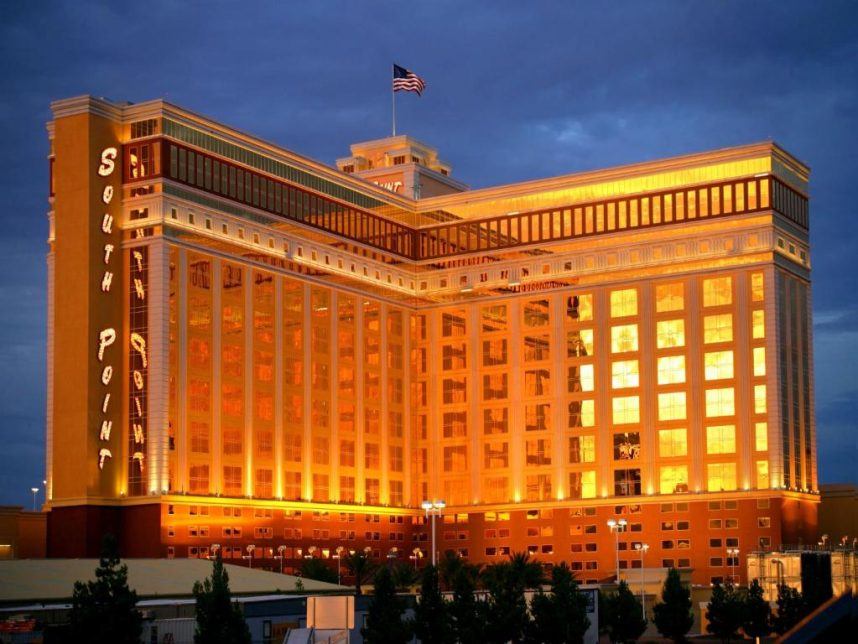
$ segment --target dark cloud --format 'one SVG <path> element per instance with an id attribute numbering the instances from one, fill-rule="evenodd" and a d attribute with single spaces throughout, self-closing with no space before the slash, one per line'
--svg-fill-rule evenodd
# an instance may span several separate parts
<path id="1" fill-rule="evenodd" d="M 6 448 L 0 455 L 0 502 L 27 502 L 27 488 L 41 480 L 44 403 L 46 140 L 44 125 L 50 100 L 86 93 L 133 101 L 162 97 L 325 162 L 345 154 L 349 143 L 388 134 L 390 125 L 389 69 L 393 60 L 416 70 L 430 82 L 425 98 L 403 96 L 398 102 L 399 128 L 438 147 L 457 177 L 476 187 L 564 173 L 773 138 L 812 166 L 812 219 L 815 309 L 825 315 L 816 327 L 817 405 L 820 428 L 820 465 L 823 481 L 851 478 L 857 449 L 844 438 L 857 430 L 848 402 L 856 398 L 840 384 L 858 351 L 858 325 L 850 293 L 858 292 L 855 245 L 858 221 L 850 194 L 858 161 L 858 5 L 852 2 L 590 2 L 280 3 L 155 1 L 142 3 L 72 2 L 6 2 L 0 32 L 0 132 L 4 140 L 0 155 L 0 307 L 0 435 Z"/>

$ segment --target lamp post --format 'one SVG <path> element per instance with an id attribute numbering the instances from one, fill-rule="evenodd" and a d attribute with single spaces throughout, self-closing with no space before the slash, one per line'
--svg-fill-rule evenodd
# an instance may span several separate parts
<path id="1" fill-rule="evenodd" d="M 727 551 L 728 557 L 730 561 L 730 567 L 731 571 L 730 580 L 732 585 L 736 585 L 735 572 L 736 565 L 738 560 L 739 552 L 740 552 L 738 548 L 728 548 Z"/>
<path id="2" fill-rule="evenodd" d="M 636 543 L 634 548 L 639 551 L 641 564 L 641 594 L 642 616 L 644 620 L 646 620 L 645 599 L 644 570 L 644 554 L 649 550 L 649 544 Z"/>
<path id="3" fill-rule="evenodd" d="M 398 547 L 394 546 L 395 547 L 391 547 L 387 555 L 388 563 L 388 567 L 392 569 L 393 562 L 398 556 L 399 551 Z"/>
<path id="4" fill-rule="evenodd" d="M 33 509 L 34 513 L 36 511 L 37 499 L 37 495 L 39 491 L 39 487 L 33 487 L 32 486 L 31 491 L 33 495 Z"/>
<path id="5" fill-rule="evenodd" d="M 285 557 L 284 553 L 287 548 L 287 545 L 280 545 L 277 549 L 278 554 L 274 558 L 280 560 L 280 573 L 283 574 L 283 566 Z"/>
<path id="6" fill-rule="evenodd" d="M 616 578 L 618 584 L 619 582 L 619 535 L 620 531 L 624 530 L 628 520 L 622 518 L 618 520 L 610 519 L 607 522 L 609 529 L 615 533 L 616 547 Z"/>
<path id="7" fill-rule="evenodd" d="M 215 559 L 217 554 L 221 547 L 220 544 L 215 543 L 210 546 L 210 553 L 211 551 L 210 558 L 214 557 Z"/>
<path id="8" fill-rule="evenodd" d="M 335 554 L 333 556 L 337 561 L 337 569 L 338 585 L 341 584 L 341 560 L 342 556 L 346 549 L 342 546 L 338 546 L 335 550 Z"/>
<path id="9" fill-rule="evenodd" d="M 437 562 L 436 540 L 435 519 L 436 516 L 440 516 L 446 505 L 443 500 L 429 501 L 427 500 L 422 502 L 421 506 L 424 510 L 427 518 L 428 519 L 431 513 L 431 530 L 432 534 L 431 538 L 432 554 L 432 565 L 435 566 Z"/>
<path id="10" fill-rule="evenodd" d="M 248 560 L 249 564 L 249 568 L 252 568 L 252 557 L 255 550 L 255 545 L 251 544 L 246 547 L 246 551 L 248 554 L 242 557 Z"/>
<path id="11" fill-rule="evenodd" d="M 418 560 L 424 556 L 422 551 L 419 547 L 415 547 L 412 552 L 412 554 L 410 557 L 414 562 L 415 572 L 418 568 Z"/>

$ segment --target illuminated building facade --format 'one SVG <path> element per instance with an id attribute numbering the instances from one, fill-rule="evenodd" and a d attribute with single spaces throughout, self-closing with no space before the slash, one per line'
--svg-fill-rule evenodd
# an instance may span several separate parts
<path id="1" fill-rule="evenodd" d="M 250 555 L 263 567 L 294 567 L 307 553 L 330 558 L 338 546 L 386 555 L 394 547 L 402 558 L 430 546 L 421 501 L 444 499 L 437 549 L 488 563 L 525 549 L 544 561 L 569 560 L 583 581 L 606 579 L 615 573 L 615 542 L 606 521 L 626 519 L 619 541 L 621 568 L 640 566 L 636 543 L 649 544 L 645 565 L 691 568 L 696 582 L 726 576 L 729 548 L 743 552 L 815 540 L 817 500 L 808 243 L 808 168 L 771 142 L 486 189 L 468 190 L 430 148 L 405 136 L 359 144 L 333 169 L 160 100 L 132 105 L 82 97 L 54 102 L 51 139 L 47 466 L 50 555 L 92 556 L 104 531 L 117 532 L 127 556 L 207 556 L 213 543 L 230 559 Z"/>

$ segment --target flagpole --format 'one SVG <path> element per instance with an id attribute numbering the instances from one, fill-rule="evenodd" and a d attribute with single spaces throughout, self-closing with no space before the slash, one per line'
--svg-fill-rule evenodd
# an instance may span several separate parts
<path id="1" fill-rule="evenodd" d="M 395 99 L 395 91 L 392 80 L 391 81 L 392 108 L 392 136 L 396 137 L 396 120 Z"/>

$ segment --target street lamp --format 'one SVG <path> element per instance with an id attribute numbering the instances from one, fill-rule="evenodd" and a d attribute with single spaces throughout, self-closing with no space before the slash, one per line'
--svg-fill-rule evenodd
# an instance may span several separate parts
<path id="1" fill-rule="evenodd" d="M 635 543 L 635 549 L 639 551 L 641 564 L 641 595 L 642 615 L 644 620 L 646 620 L 645 599 L 644 570 L 644 554 L 650 549 L 648 544 Z"/>
<path id="2" fill-rule="evenodd" d="M 252 568 L 252 557 L 255 550 L 255 545 L 251 544 L 246 547 L 247 555 L 241 557 L 248 560 L 249 564 L 249 568 Z"/>
<path id="3" fill-rule="evenodd" d="M 311 559 L 315 556 L 314 555 L 317 550 L 317 546 L 310 546 L 308 549 L 307 554 L 303 556 L 306 559 Z"/>
<path id="4" fill-rule="evenodd" d="M 431 513 L 431 529 L 432 535 L 431 539 L 432 553 L 432 565 L 435 566 L 437 562 L 436 540 L 435 519 L 436 516 L 440 516 L 446 505 L 443 500 L 429 501 L 427 500 L 422 502 L 421 506 L 424 510 L 427 518 L 428 519 Z"/>
<path id="5" fill-rule="evenodd" d="M 210 550 L 211 554 L 208 556 L 211 558 L 216 558 L 216 554 L 221 547 L 221 545 L 216 543 L 210 546 Z"/>
<path id="6" fill-rule="evenodd" d="M 619 533 L 624 530 L 627 524 L 627 520 L 623 518 L 618 520 L 610 519 L 607 522 L 609 529 L 615 533 L 616 541 L 616 578 L 618 584 L 619 582 Z"/>
<path id="7" fill-rule="evenodd" d="M 338 584 L 341 584 L 341 560 L 342 556 L 346 549 L 342 546 L 338 546 L 335 551 L 333 558 L 337 560 L 337 570 Z"/>
<path id="8" fill-rule="evenodd" d="M 736 585 L 735 573 L 735 569 L 738 561 L 739 552 L 740 552 L 738 548 L 728 548 L 727 552 L 730 563 L 731 575 L 731 584 Z"/>
<path id="9" fill-rule="evenodd" d="M 424 556 L 422 551 L 419 547 L 415 547 L 412 552 L 412 556 L 408 557 L 414 561 L 415 572 L 418 568 L 418 560 Z"/>
<path id="10" fill-rule="evenodd" d="M 392 567 L 394 561 L 398 556 L 399 551 L 398 547 L 394 546 L 395 547 L 391 547 L 387 555 L 388 563 L 388 567 Z"/>
<path id="11" fill-rule="evenodd" d="M 37 499 L 37 495 L 39 491 L 39 487 L 33 487 L 32 486 L 31 491 L 33 495 L 33 510 L 35 513 L 36 509 Z"/>
<path id="12" fill-rule="evenodd" d="M 283 561 L 285 557 L 284 553 L 287 548 L 287 545 L 280 545 L 277 549 L 278 554 L 274 558 L 280 560 L 280 573 L 283 574 Z"/>

